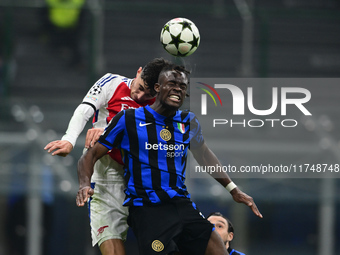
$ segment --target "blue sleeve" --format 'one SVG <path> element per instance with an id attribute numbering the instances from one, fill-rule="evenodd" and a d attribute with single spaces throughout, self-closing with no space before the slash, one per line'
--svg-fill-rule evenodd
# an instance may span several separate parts
<path id="1" fill-rule="evenodd" d="M 228 254 L 231 255 L 245 255 L 245 254 L 240 252 L 233 249 L 232 249 L 230 253 Z"/>
<path id="2" fill-rule="evenodd" d="M 190 121 L 190 148 L 193 149 L 198 148 L 203 145 L 204 141 L 203 135 L 202 133 L 201 126 L 196 116 L 192 113 L 190 113 L 191 116 Z"/>
<path id="3" fill-rule="evenodd" d="M 100 137 L 98 141 L 100 143 L 109 149 L 118 148 L 119 148 L 120 145 L 122 141 L 124 134 L 125 129 L 126 131 L 125 122 L 125 111 L 121 111 L 110 121 L 104 132 Z"/>

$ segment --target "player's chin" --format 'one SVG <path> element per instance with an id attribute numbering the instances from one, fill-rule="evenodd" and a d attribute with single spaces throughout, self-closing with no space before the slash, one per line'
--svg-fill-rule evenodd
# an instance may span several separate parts
<path id="1" fill-rule="evenodd" d="M 133 99 L 135 102 L 140 103 L 141 103 L 143 99 L 140 95 L 139 97 L 137 93 L 133 93 L 130 95 L 131 99 Z"/>
<path id="2" fill-rule="evenodd" d="M 131 97 L 133 101 L 134 101 L 138 103 L 142 103 L 142 101 L 137 97 Z"/>
<path id="3" fill-rule="evenodd" d="M 181 100 L 177 101 L 172 100 L 168 100 L 167 103 L 167 108 L 174 110 L 176 110 L 182 106 L 183 102 Z"/>

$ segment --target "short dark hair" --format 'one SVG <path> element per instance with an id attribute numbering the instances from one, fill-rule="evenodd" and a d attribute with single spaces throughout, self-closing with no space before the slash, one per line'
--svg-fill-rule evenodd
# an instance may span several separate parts
<path id="1" fill-rule="evenodd" d="M 190 73 L 191 72 L 187 70 L 184 66 L 175 64 L 174 63 L 170 63 L 172 64 L 166 65 L 164 66 L 159 75 L 159 79 L 160 79 L 161 75 L 162 74 L 169 71 L 175 71 L 179 73 L 184 73 L 187 77 Z M 158 80 L 158 84 L 160 81 L 160 80 Z"/>
<path id="2" fill-rule="evenodd" d="M 155 93 L 154 88 L 154 84 L 158 82 L 158 78 L 160 73 L 164 67 L 171 65 L 173 63 L 169 61 L 162 58 L 155 58 L 144 66 L 141 74 L 141 78 L 144 82 L 147 87 L 149 88 L 152 93 Z"/>
<path id="3" fill-rule="evenodd" d="M 225 218 L 228 224 L 228 233 L 232 233 L 230 232 L 234 233 L 234 228 L 232 222 L 226 217 L 221 213 L 219 212 L 214 212 L 210 213 L 207 217 L 207 219 L 212 216 L 219 216 L 224 218 L 224 220 Z"/>

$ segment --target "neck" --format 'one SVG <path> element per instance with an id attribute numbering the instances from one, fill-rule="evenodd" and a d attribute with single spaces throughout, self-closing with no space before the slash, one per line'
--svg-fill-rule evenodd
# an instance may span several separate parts
<path id="1" fill-rule="evenodd" d="M 153 110 L 157 112 L 157 113 L 166 117 L 172 116 L 176 114 L 177 109 L 174 109 L 169 107 L 165 107 L 157 101 L 155 103 L 150 106 Z"/>

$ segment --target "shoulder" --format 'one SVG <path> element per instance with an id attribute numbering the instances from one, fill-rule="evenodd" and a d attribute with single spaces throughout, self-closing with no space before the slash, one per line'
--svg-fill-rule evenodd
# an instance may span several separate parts
<path id="1" fill-rule="evenodd" d="M 101 77 L 96 83 L 98 85 L 104 85 L 114 80 L 119 78 L 120 76 L 120 75 L 109 73 L 107 73 Z"/>
<path id="2" fill-rule="evenodd" d="M 188 111 L 188 115 L 190 120 L 191 125 L 194 125 L 192 124 L 199 126 L 200 126 L 199 120 L 198 119 L 194 112 Z"/>
<path id="3" fill-rule="evenodd" d="M 128 108 L 130 109 L 125 109 L 117 113 L 116 116 L 118 115 L 120 116 L 124 116 L 128 115 L 135 114 L 136 110 L 139 110 L 140 108 L 135 109 L 133 108 Z"/>
<path id="4" fill-rule="evenodd" d="M 138 108 L 135 108 L 137 109 L 133 108 L 125 109 L 124 112 L 129 114 L 137 112 L 139 112 L 144 108 L 142 107 Z"/>
<path id="5" fill-rule="evenodd" d="M 190 129 L 193 130 L 200 130 L 200 125 L 199 121 L 194 113 L 189 110 L 185 109 L 186 110 L 178 110 L 175 115 L 174 120 L 175 121 L 182 123 L 186 125 L 190 125 Z"/>
<path id="6" fill-rule="evenodd" d="M 195 114 L 189 110 L 187 109 L 183 109 L 185 110 L 178 110 L 176 113 L 176 117 L 180 117 L 182 121 L 186 122 L 190 122 L 195 119 L 197 119 Z"/>
<path id="7" fill-rule="evenodd" d="M 138 115 L 139 112 L 143 111 L 143 108 L 145 107 L 141 107 L 139 108 L 135 108 L 137 109 L 133 108 L 126 109 L 122 111 L 121 111 L 123 115 L 129 118 L 130 115 L 130 117 L 133 116 Z"/>
<path id="8" fill-rule="evenodd" d="M 97 86 L 98 84 L 101 88 L 102 87 L 109 84 L 112 85 L 112 84 L 116 84 L 117 86 L 123 83 L 127 85 L 127 84 L 130 79 L 127 78 L 118 74 L 107 73 L 99 79 L 96 83 Z"/>

